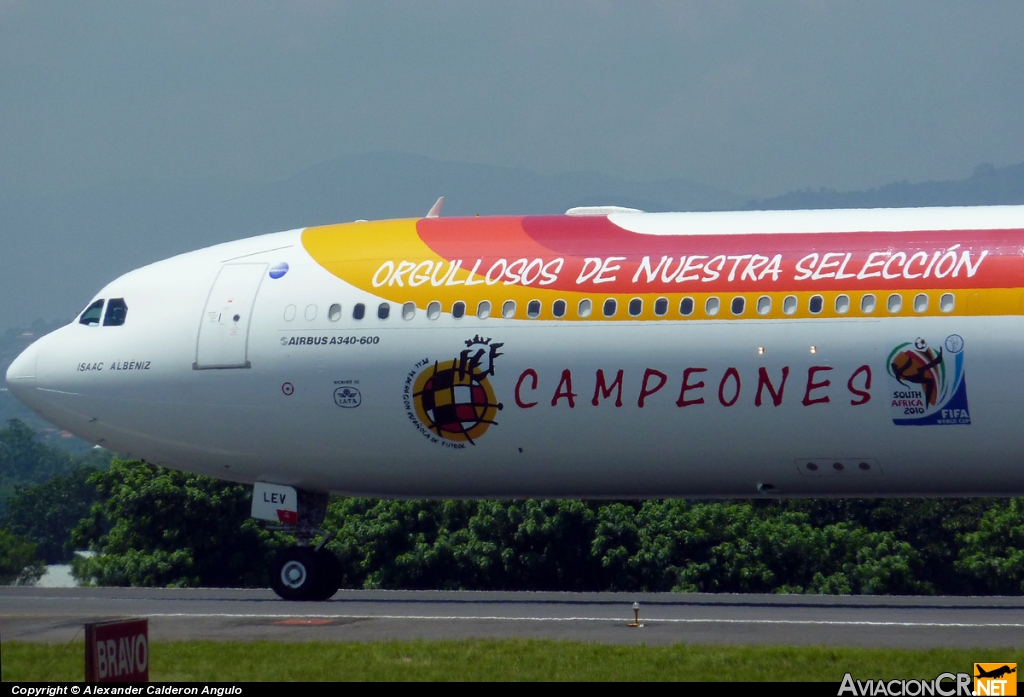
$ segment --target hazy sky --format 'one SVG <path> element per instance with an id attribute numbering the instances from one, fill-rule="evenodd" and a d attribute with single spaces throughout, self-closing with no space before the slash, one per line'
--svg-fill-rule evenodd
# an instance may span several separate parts
<path id="1" fill-rule="evenodd" d="M 596 2 L 304 2 L 216 1 L 160 3 L 0 0 L 0 184 L 9 195 L 83 189 L 137 178 L 251 183 L 278 179 L 337 155 L 385 149 L 452 160 L 527 167 L 542 172 L 587 169 L 636 178 L 686 177 L 749 195 L 770 195 L 798 187 L 862 188 L 900 179 L 962 178 L 983 161 L 999 165 L 1024 161 L 1024 3 L 907 1 Z"/>

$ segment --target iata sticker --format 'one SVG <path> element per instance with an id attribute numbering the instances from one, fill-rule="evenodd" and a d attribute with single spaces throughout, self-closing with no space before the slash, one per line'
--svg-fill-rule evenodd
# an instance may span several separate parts
<path id="1" fill-rule="evenodd" d="M 958 334 L 952 334 L 939 346 L 932 346 L 923 338 L 919 337 L 913 342 L 906 342 L 894 348 L 887 359 L 887 370 L 893 379 L 891 395 L 891 415 L 895 425 L 970 425 L 970 419 L 964 371 L 964 340 Z"/>
<path id="2" fill-rule="evenodd" d="M 346 385 L 346 386 L 339 387 L 334 390 L 334 401 L 339 407 L 348 408 L 354 408 L 360 406 L 361 402 L 361 394 L 358 388 Z"/>

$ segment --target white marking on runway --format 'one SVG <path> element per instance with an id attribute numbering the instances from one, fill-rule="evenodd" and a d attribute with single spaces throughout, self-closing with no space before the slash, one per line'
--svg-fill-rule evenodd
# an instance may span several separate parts
<path id="1" fill-rule="evenodd" d="M 274 614 L 252 613 L 149 613 L 146 617 L 187 618 L 201 618 L 205 617 L 251 619 L 379 619 L 402 620 L 439 620 L 446 621 L 461 620 L 494 621 L 558 622 L 612 622 L 627 621 L 623 618 L 578 616 L 570 617 L 526 617 L 504 616 L 440 615 L 378 615 L 356 614 Z M 902 622 L 891 621 L 821 620 L 728 619 L 702 618 L 643 618 L 646 624 L 662 623 L 691 624 L 703 623 L 724 624 L 826 625 L 835 626 L 912 627 L 988 628 L 993 627 L 1024 628 L 1024 623 Z"/>

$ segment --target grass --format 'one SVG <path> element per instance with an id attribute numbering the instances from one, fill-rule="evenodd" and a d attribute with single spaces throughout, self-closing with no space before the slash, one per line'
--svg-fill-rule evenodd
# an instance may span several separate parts
<path id="1" fill-rule="evenodd" d="M 971 672 L 973 661 L 1002 661 L 1024 663 L 1022 649 L 948 649 L 908 650 L 806 647 L 677 645 L 665 647 L 623 646 L 552 640 L 467 640 L 455 641 L 319 642 L 297 643 L 255 642 L 154 642 L 151 647 L 150 678 L 155 681 L 483 680 L 587 680 L 591 681 L 656 680 L 840 681 L 847 671 L 858 679 L 881 678 L 932 679 L 942 672 Z M 0 643 L 0 681 L 82 681 L 84 674 L 83 642 L 63 644 Z"/>

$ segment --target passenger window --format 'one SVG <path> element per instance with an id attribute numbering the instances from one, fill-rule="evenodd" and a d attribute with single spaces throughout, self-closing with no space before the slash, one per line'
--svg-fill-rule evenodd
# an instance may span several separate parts
<path id="1" fill-rule="evenodd" d="M 411 320 L 415 317 L 416 307 L 415 302 L 409 302 L 403 303 L 402 310 L 402 320 Z"/>
<path id="2" fill-rule="evenodd" d="M 764 315 L 768 314 L 771 310 L 772 302 L 770 296 L 761 296 L 758 300 L 756 308 L 758 314 Z"/>
<path id="3" fill-rule="evenodd" d="M 585 298 L 580 301 L 578 305 L 578 315 L 582 318 L 586 318 L 590 316 L 592 311 L 592 303 L 590 299 Z"/>
<path id="4" fill-rule="evenodd" d="M 88 326 L 98 326 L 102 315 L 104 300 L 100 299 L 93 302 L 80 316 L 79 323 Z"/>
<path id="5" fill-rule="evenodd" d="M 338 321 L 340 318 L 342 309 L 340 304 L 335 303 L 331 305 L 329 309 L 328 316 L 329 321 L 334 322 Z"/>
<path id="6" fill-rule="evenodd" d="M 311 321 L 315 320 L 317 313 L 317 307 L 314 303 L 306 306 L 305 313 L 305 318 L 307 321 Z"/>
<path id="7" fill-rule="evenodd" d="M 605 317 L 612 317 L 616 314 L 617 310 L 617 301 L 613 298 L 607 298 L 603 305 L 603 313 Z"/>
<path id="8" fill-rule="evenodd" d="M 566 301 L 559 299 L 554 302 L 552 306 L 552 312 L 553 316 L 557 318 L 563 318 L 566 312 Z"/>
<path id="9" fill-rule="evenodd" d="M 103 323 L 104 326 L 122 326 L 125 322 L 128 308 L 125 302 L 122 298 L 113 298 L 108 301 Z"/>
<path id="10" fill-rule="evenodd" d="M 679 308 L 679 311 L 682 316 L 689 316 L 693 313 L 695 304 L 693 298 L 687 297 L 681 300 Z"/>
<path id="11" fill-rule="evenodd" d="M 453 318 L 460 319 L 465 315 L 466 306 L 463 301 L 458 301 L 453 304 L 452 309 L 452 314 Z"/>
<path id="12" fill-rule="evenodd" d="M 889 312 L 895 314 L 900 312 L 902 308 L 902 298 L 900 294 L 893 294 L 888 297 L 887 307 Z"/>
<path id="13" fill-rule="evenodd" d="M 479 319 L 486 319 L 490 317 L 491 313 L 491 303 L 485 300 L 478 303 L 477 311 L 476 314 Z"/>
<path id="14" fill-rule="evenodd" d="M 939 305 L 940 311 L 947 313 L 953 311 L 955 304 L 955 296 L 949 292 L 941 296 Z"/>
<path id="15" fill-rule="evenodd" d="M 842 294 L 835 298 L 835 311 L 839 314 L 846 314 L 850 308 L 850 299 L 848 295 Z"/>
<path id="16" fill-rule="evenodd" d="M 922 293 L 917 295 L 914 300 L 914 311 L 918 313 L 922 313 L 927 311 L 929 303 L 929 299 L 927 295 Z"/>
<path id="17" fill-rule="evenodd" d="M 353 319 L 358 320 L 362 320 L 365 315 L 365 305 L 362 303 L 356 303 L 353 308 Z"/>
<path id="18" fill-rule="evenodd" d="M 876 308 L 876 297 L 872 294 L 867 294 L 862 297 L 861 304 L 861 311 L 866 314 L 869 314 L 874 312 Z"/>
<path id="19" fill-rule="evenodd" d="M 808 308 L 809 312 L 813 314 L 818 314 L 822 312 L 823 306 L 823 297 L 819 295 L 815 295 L 810 298 Z"/>
<path id="20" fill-rule="evenodd" d="M 731 305 L 731 310 L 732 314 L 737 316 L 742 315 L 745 309 L 745 298 L 741 296 L 737 296 L 732 299 Z"/>
<path id="21" fill-rule="evenodd" d="M 390 304 L 386 302 L 380 304 L 378 308 L 377 315 L 379 320 L 384 320 L 388 319 L 390 312 Z"/>
<path id="22" fill-rule="evenodd" d="M 798 308 L 798 301 L 797 297 L 791 295 L 785 297 L 783 301 L 783 313 L 787 315 L 791 315 L 795 314 Z"/>
<path id="23" fill-rule="evenodd" d="M 638 316 L 642 313 L 643 307 L 643 300 L 639 298 L 634 298 L 630 300 L 628 307 L 628 312 L 630 316 L 634 317 Z"/>
<path id="24" fill-rule="evenodd" d="M 541 314 L 542 305 L 539 300 L 533 300 L 528 303 L 527 314 L 529 318 L 536 318 Z"/>
<path id="25" fill-rule="evenodd" d="M 433 301 L 428 304 L 426 311 L 427 318 L 431 320 L 437 320 L 441 313 L 441 303 L 437 301 Z"/>
<path id="26" fill-rule="evenodd" d="M 654 311 L 655 315 L 660 317 L 666 315 L 668 311 L 669 303 L 668 298 L 661 297 L 656 300 L 654 306 Z"/>
<path id="27" fill-rule="evenodd" d="M 706 315 L 710 316 L 714 316 L 718 314 L 720 307 L 720 302 L 719 298 L 714 296 L 708 298 L 705 304 L 705 309 Z"/>
<path id="28" fill-rule="evenodd" d="M 508 300 L 503 304 L 502 309 L 502 317 L 506 319 L 511 319 L 515 317 L 516 311 L 516 302 L 513 300 Z"/>

